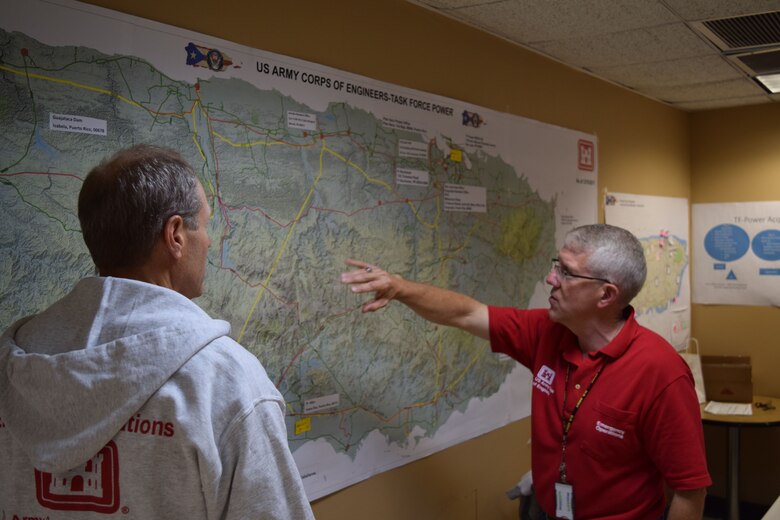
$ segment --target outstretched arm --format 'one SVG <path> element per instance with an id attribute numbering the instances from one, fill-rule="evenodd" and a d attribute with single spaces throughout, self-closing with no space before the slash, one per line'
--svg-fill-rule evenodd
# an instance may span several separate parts
<path id="1" fill-rule="evenodd" d="M 372 312 L 382 308 L 392 300 L 397 300 L 406 305 L 422 317 L 435 323 L 459 328 L 484 339 L 489 339 L 489 322 L 487 306 L 474 299 L 459 293 L 425 284 L 405 280 L 401 276 L 391 274 L 371 264 L 354 260 L 346 260 L 347 265 L 358 268 L 341 274 L 341 282 L 350 285 L 353 293 L 374 293 L 374 299 L 362 305 L 362 312 Z"/>

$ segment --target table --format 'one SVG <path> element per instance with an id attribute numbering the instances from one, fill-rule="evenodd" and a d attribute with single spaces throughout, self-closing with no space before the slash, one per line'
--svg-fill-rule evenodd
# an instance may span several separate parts
<path id="1" fill-rule="evenodd" d="M 780 398 L 754 395 L 753 397 L 752 410 L 753 415 L 749 416 L 741 415 L 718 415 L 704 412 L 705 405 L 702 405 L 702 420 L 704 424 L 728 427 L 728 459 L 727 490 L 728 520 L 739 520 L 739 482 L 740 448 L 740 431 L 742 427 L 757 427 L 780 426 Z M 768 409 L 756 406 L 757 403 L 770 403 L 775 409 Z"/>

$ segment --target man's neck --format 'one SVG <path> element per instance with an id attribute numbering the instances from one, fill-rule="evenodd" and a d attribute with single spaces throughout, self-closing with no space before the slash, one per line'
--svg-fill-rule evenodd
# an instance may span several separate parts
<path id="1" fill-rule="evenodd" d="M 591 353 L 596 352 L 610 343 L 619 333 L 626 321 L 622 316 L 618 319 L 600 320 L 594 319 L 586 323 L 581 331 L 573 331 L 578 339 L 579 345 L 584 355 Z"/>
<path id="2" fill-rule="evenodd" d="M 122 278 L 140 281 L 167 288 L 173 289 L 170 276 L 168 272 L 161 270 L 152 268 L 148 265 L 131 268 L 125 268 L 102 270 L 100 272 L 100 276 L 109 276 L 118 278 Z"/>

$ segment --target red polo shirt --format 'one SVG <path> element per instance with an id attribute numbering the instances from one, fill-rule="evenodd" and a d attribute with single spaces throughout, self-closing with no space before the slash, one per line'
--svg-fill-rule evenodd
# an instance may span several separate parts
<path id="1" fill-rule="evenodd" d="M 600 367 L 603 371 L 576 413 L 568 436 L 566 452 L 567 477 L 574 490 L 574 513 L 576 519 L 656 519 L 663 514 L 665 503 L 663 483 L 676 490 L 693 490 L 711 485 L 706 463 L 700 410 L 691 373 L 687 365 L 667 341 L 635 322 L 633 308 L 619 334 L 601 350 L 583 357 L 576 336 L 565 327 L 550 320 L 546 309 L 525 310 L 489 307 L 490 338 L 493 351 L 507 354 L 531 370 L 533 377 L 532 400 L 532 473 L 537 499 L 548 514 L 555 513 L 554 483 L 560 480 L 559 468 L 562 455 L 563 415 L 568 419 L 578 400 Z M 570 369 L 565 408 L 561 409 L 568 365 Z"/>

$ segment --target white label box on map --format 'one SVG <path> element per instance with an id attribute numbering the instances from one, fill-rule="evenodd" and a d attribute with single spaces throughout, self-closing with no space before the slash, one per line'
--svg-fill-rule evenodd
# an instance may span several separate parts
<path id="1" fill-rule="evenodd" d="M 398 140 L 398 153 L 400 157 L 421 159 L 428 160 L 428 147 L 427 143 L 407 140 Z"/>
<path id="2" fill-rule="evenodd" d="M 487 212 L 486 195 L 486 188 L 479 186 L 472 186 L 452 184 L 445 184 L 444 189 L 444 211 L 477 212 Z"/>
<path id="3" fill-rule="evenodd" d="M 289 128 L 305 130 L 317 130 L 317 119 L 315 114 L 311 113 L 305 113 L 293 111 L 287 111 L 287 127 Z"/>
<path id="4" fill-rule="evenodd" d="M 312 413 L 336 407 L 340 402 L 340 394 L 332 394 L 328 395 L 315 398 L 304 400 L 304 413 Z"/>
<path id="5" fill-rule="evenodd" d="M 80 133 L 105 136 L 107 135 L 107 121 L 99 119 L 73 115 L 50 113 L 50 130 Z"/>
<path id="6" fill-rule="evenodd" d="M 396 180 L 397 184 L 428 187 L 429 183 L 429 175 L 427 171 L 407 168 L 396 168 Z"/>

